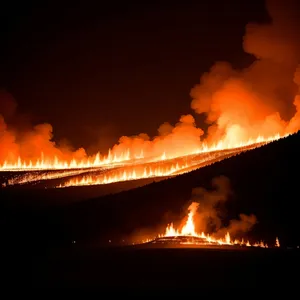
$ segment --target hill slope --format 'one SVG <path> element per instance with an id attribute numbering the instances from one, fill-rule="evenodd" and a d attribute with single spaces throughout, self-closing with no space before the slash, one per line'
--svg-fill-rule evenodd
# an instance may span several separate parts
<path id="1" fill-rule="evenodd" d="M 107 243 L 108 239 L 119 241 L 126 236 L 139 229 L 152 231 L 161 230 L 164 225 L 185 215 L 191 194 L 192 188 L 201 186 L 206 188 L 210 188 L 212 178 L 221 175 L 229 177 L 234 194 L 228 201 L 227 212 L 224 222 L 234 218 L 240 213 L 255 214 L 259 222 L 250 235 L 257 238 L 268 237 L 272 240 L 277 234 L 283 243 L 293 244 L 300 243 L 298 235 L 299 227 L 297 206 L 299 197 L 298 185 L 299 185 L 298 173 L 300 169 L 300 135 L 296 134 L 287 138 L 195 171 L 183 175 L 135 189 L 57 208 L 50 208 L 43 210 L 38 210 L 14 207 L 5 205 L 2 210 L 2 228 L 9 228 L 6 236 L 17 238 L 24 238 L 28 241 L 43 242 L 64 242 L 69 243 L 73 239 L 80 241 L 90 240 Z"/>

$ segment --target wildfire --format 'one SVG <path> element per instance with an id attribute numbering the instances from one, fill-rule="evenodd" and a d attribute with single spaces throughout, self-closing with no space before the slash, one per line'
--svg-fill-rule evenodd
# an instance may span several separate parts
<path id="1" fill-rule="evenodd" d="M 266 29 L 266 25 L 252 24 L 246 26 L 243 41 L 244 51 L 258 58 L 244 69 L 236 69 L 227 62 L 217 62 L 211 66 L 210 70 L 201 75 L 200 82 L 189 91 L 192 99 L 190 107 L 198 115 L 204 117 L 205 128 L 199 127 L 194 116 L 190 114 L 182 114 L 176 124 L 165 122 L 160 125 L 155 136 L 151 137 L 145 133 L 139 133 L 132 136 L 121 136 L 116 144 L 104 155 L 96 154 L 89 157 L 83 147 L 75 150 L 65 145 L 62 147 L 53 140 L 53 129 L 51 124 L 44 123 L 33 126 L 30 130 L 19 130 L 5 120 L 6 114 L 0 110 L 0 171 L 30 171 L 53 170 L 107 168 L 164 161 L 189 155 L 206 153 L 263 145 L 297 132 L 300 128 L 300 77 L 298 51 L 298 47 L 295 36 L 298 31 L 294 21 L 285 22 L 286 15 L 281 21 L 282 14 L 276 13 L 271 9 L 269 15 L 272 21 Z M 132 171 L 129 176 L 126 171 L 116 177 L 96 179 L 100 182 L 114 182 L 118 176 L 123 180 L 130 180 L 139 177 Z M 11 94 L 1 92 L 0 96 L 9 107 L 15 107 L 16 104 Z M 288 121 L 283 117 L 288 112 L 292 112 L 292 106 L 295 112 Z M 282 95 L 288 95 L 289 101 L 282 101 Z M 17 112 L 12 111 L 13 115 L 15 120 L 18 116 Z M 80 182 L 90 182 L 90 179 L 84 178 Z M 282 32 L 290 32 L 295 34 L 282 35 Z M 295 16 L 291 15 L 291 21 Z"/>
<path id="2" fill-rule="evenodd" d="M 135 163 L 129 163 L 123 166 L 98 175 L 82 175 L 79 177 L 72 178 L 66 182 L 57 186 L 61 188 L 64 187 L 76 186 L 99 185 L 142 179 L 160 177 L 167 177 L 179 175 L 208 165 L 224 159 L 236 154 L 255 148 L 259 147 L 280 138 L 278 135 L 262 142 L 263 138 L 261 137 L 257 138 L 252 144 L 249 141 L 248 143 L 236 144 L 236 148 L 223 149 L 221 142 L 216 145 L 214 145 L 210 148 L 205 146 L 200 150 L 199 149 L 192 154 L 182 157 L 169 158 L 165 152 L 158 161 L 153 159 L 151 163 L 143 164 L 144 160 L 135 161 Z"/>
<path id="3" fill-rule="evenodd" d="M 109 155 L 103 156 L 99 153 L 93 156 L 82 159 L 74 159 L 69 160 L 60 159 L 56 156 L 52 157 L 45 157 L 43 153 L 37 158 L 29 160 L 25 160 L 18 156 L 15 160 L 5 160 L 0 166 L 0 171 L 26 171 L 49 170 L 81 169 L 97 168 L 102 167 L 110 167 L 112 168 L 120 165 L 129 164 L 140 162 L 144 163 L 148 161 L 155 162 L 162 161 L 188 155 L 205 153 L 240 148 L 255 145 L 263 145 L 281 138 L 285 136 L 276 135 L 269 137 L 258 136 L 257 138 L 244 141 L 233 142 L 221 140 L 218 142 L 210 145 L 203 143 L 200 147 L 196 148 L 186 149 L 184 154 L 181 152 L 177 154 L 172 152 L 168 155 L 168 151 L 164 151 L 162 154 L 155 157 L 150 153 L 146 156 L 142 148 L 138 155 L 132 155 L 130 149 L 118 154 L 109 149 L 108 154 Z"/>
<path id="4" fill-rule="evenodd" d="M 206 245 L 227 245 L 232 246 L 237 245 L 249 247 L 253 247 L 268 248 L 268 245 L 262 241 L 251 244 L 249 240 L 245 241 L 244 239 L 239 240 L 237 239 L 232 239 L 228 231 L 223 238 L 216 238 L 210 235 L 203 232 L 199 234 L 196 231 L 194 220 L 195 213 L 197 208 L 190 207 L 186 222 L 180 230 L 174 228 L 173 223 L 169 224 L 166 228 L 165 233 L 158 236 L 158 238 L 167 238 L 186 237 L 197 238 L 201 239 L 201 244 Z M 182 241 L 178 240 L 180 244 L 189 244 L 194 242 L 190 242 Z M 278 238 L 276 238 L 276 242 L 275 247 L 280 247 Z M 155 240 L 147 240 L 143 242 L 152 242 Z"/>
<path id="5" fill-rule="evenodd" d="M 108 157 L 101 157 L 99 153 L 94 157 L 84 160 L 79 161 L 73 160 L 69 163 L 65 162 L 60 162 L 56 157 L 54 161 L 39 159 L 36 164 L 31 163 L 27 164 L 20 160 L 14 165 L 5 164 L 0 171 L 22 171 L 27 170 L 27 172 L 13 177 L 2 184 L 3 187 L 16 184 L 24 184 L 32 182 L 39 181 L 70 177 L 71 178 L 57 186 L 58 188 L 76 186 L 99 185 L 150 178 L 175 176 L 201 168 L 245 151 L 260 147 L 283 137 L 277 135 L 269 138 L 258 137 L 256 140 L 250 140 L 245 143 L 239 143 L 232 145 L 228 144 L 224 146 L 224 142 L 220 142 L 209 147 L 204 143 L 201 148 L 188 152 L 187 155 L 174 157 L 165 152 L 159 157 L 144 157 L 144 153 L 142 150 L 140 155 L 132 158 L 129 151 L 119 156 L 115 155 L 110 151 Z"/>
<path id="6" fill-rule="evenodd" d="M 81 169 L 77 170 L 64 170 L 49 172 L 44 173 L 40 172 L 28 172 L 28 173 L 17 176 L 8 180 L 7 183 L 3 183 L 2 186 L 4 187 L 8 185 L 23 184 L 38 181 L 45 180 L 49 180 L 67 177 L 70 176 L 79 175 L 85 172 L 85 170 Z"/>
<path id="7" fill-rule="evenodd" d="M 5 160 L 3 164 L 0 167 L 0 171 L 21 171 L 26 170 L 30 171 L 43 170 L 53 170 L 76 169 L 80 169 L 97 168 L 105 166 L 116 166 L 121 163 L 126 162 L 132 159 L 140 159 L 144 157 L 138 156 L 132 158 L 129 150 L 126 152 L 119 155 L 112 154 L 110 149 L 107 156 L 101 156 L 99 152 L 94 156 L 83 159 L 78 160 L 74 158 L 69 161 L 59 159 L 56 155 L 52 158 L 45 158 L 42 152 L 41 157 L 34 160 L 24 160 L 19 157 L 14 161 Z"/>
<path id="8" fill-rule="evenodd" d="M 80 178 L 71 179 L 67 182 L 58 186 L 61 187 L 75 186 L 98 185 L 107 184 L 112 183 L 133 180 L 149 178 L 158 177 L 171 176 L 175 173 L 188 167 L 188 164 L 181 165 L 177 164 L 171 164 L 170 166 L 160 167 L 162 166 L 154 167 L 134 167 L 122 170 L 114 170 L 107 174 L 101 174 L 98 176 L 88 175 L 90 176 L 84 176 Z"/>

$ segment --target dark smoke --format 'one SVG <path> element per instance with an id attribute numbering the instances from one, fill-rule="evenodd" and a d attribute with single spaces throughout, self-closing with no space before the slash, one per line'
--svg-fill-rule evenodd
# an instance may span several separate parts
<path id="1" fill-rule="evenodd" d="M 257 221 L 255 216 L 253 215 L 248 216 L 244 214 L 240 214 L 240 219 L 236 220 L 231 220 L 229 226 L 224 227 L 222 218 L 224 214 L 224 205 L 233 192 L 230 186 L 230 180 L 224 176 L 213 178 L 212 183 L 212 189 L 208 190 L 202 187 L 194 188 L 192 191 L 191 201 L 198 206 L 195 218 L 195 221 L 197 232 L 213 232 L 217 235 L 224 237 L 227 231 L 232 235 L 235 236 L 240 233 L 244 233 L 249 231 Z"/>

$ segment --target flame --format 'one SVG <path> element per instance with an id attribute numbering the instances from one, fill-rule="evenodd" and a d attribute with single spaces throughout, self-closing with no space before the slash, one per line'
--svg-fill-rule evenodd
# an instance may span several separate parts
<path id="1" fill-rule="evenodd" d="M 282 136 L 276 133 L 276 135 L 269 137 L 258 136 L 257 138 L 244 141 L 240 141 L 236 142 L 220 140 L 219 142 L 209 145 L 206 143 L 202 143 L 201 147 L 188 149 L 183 153 L 173 153 L 168 154 L 165 150 L 160 156 L 154 157 L 149 154 L 146 157 L 142 149 L 139 155 L 132 155 L 130 149 L 127 150 L 119 154 L 113 153 L 109 148 L 108 155 L 103 156 L 98 152 L 96 155 L 81 159 L 74 159 L 68 160 L 60 159 L 56 156 L 52 157 L 45 157 L 43 153 L 41 153 L 40 157 L 35 159 L 29 160 L 22 159 L 19 155 L 15 160 L 5 160 L 0 166 L 0 171 L 21 171 L 25 170 L 29 171 L 46 170 L 84 169 L 104 167 L 115 167 L 120 165 L 129 164 L 140 162 L 144 163 L 148 161 L 154 162 L 163 161 L 189 155 L 240 148 L 258 144 L 263 145 L 287 136 L 288 135 Z"/>
<path id="2" fill-rule="evenodd" d="M 66 170 L 54 171 L 49 173 L 33 172 L 29 172 L 22 175 L 20 175 L 10 179 L 8 179 L 7 183 L 3 183 L 2 186 L 4 187 L 8 185 L 23 184 L 32 182 L 45 180 L 49 180 L 67 177 L 70 176 L 79 175 L 85 172 L 85 170 L 80 169 L 78 170 Z"/>
<path id="3" fill-rule="evenodd" d="M 24 184 L 32 182 L 60 178 L 73 177 L 66 181 L 57 186 L 58 188 L 74 186 L 100 185 L 135 180 L 150 178 L 175 176 L 189 172 L 193 170 L 201 168 L 245 151 L 260 147 L 274 141 L 287 136 L 276 135 L 265 139 L 261 136 L 243 143 L 225 144 L 222 140 L 216 144 L 208 145 L 203 143 L 201 148 L 189 152 L 184 156 L 176 156 L 168 155 L 166 151 L 159 157 L 145 157 L 142 150 L 139 155 L 131 156 L 131 151 L 126 151 L 118 156 L 110 151 L 107 156 L 101 156 L 99 152 L 96 156 L 80 160 L 61 161 L 56 157 L 52 160 L 46 159 L 43 154 L 34 164 L 32 160 L 28 162 L 23 161 L 19 157 L 16 163 L 10 164 L 6 162 L 0 167 L 0 171 L 31 171 L 10 179 L 6 182 L 2 184 L 3 187 L 16 184 Z"/>
<path id="4" fill-rule="evenodd" d="M 200 238 L 203 239 L 203 243 L 208 245 L 212 244 L 225 245 L 231 245 L 229 246 L 237 245 L 249 247 L 253 247 L 268 248 L 268 245 L 262 241 L 251 244 L 248 239 L 245 243 L 244 239 L 239 240 L 237 239 L 232 239 L 228 231 L 223 238 L 216 238 L 210 235 L 203 232 L 199 233 L 196 232 L 195 224 L 194 220 L 195 214 L 197 207 L 191 207 L 190 205 L 188 215 L 186 221 L 180 230 L 174 228 L 173 223 L 167 225 L 166 229 L 164 234 L 157 235 L 159 238 L 168 237 L 187 237 L 187 236 Z M 276 239 L 275 247 L 280 247 L 278 237 Z M 150 242 L 154 240 L 148 239 L 141 242 L 143 243 Z"/>
<path id="5" fill-rule="evenodd" d="M 69 177 L 70 176 L 81 175 L 70 179 L 57 187 L 61 187 L 93 185 L 98 185 L 124 181 L 158 177 L 168 177 L 186 173 L 191 171 L 230 157 L 234 155 L 260 146 L 262 144 L 257 144 L 246 147 L 219 151 L 207 152 L 181 157 L 174 159 L 170 159 L 162 160 L 158 162 L 144 163 L 144 160 L 137 160 L 129 163 L 110 166 L 106 166 L 97 168 L 90 168 L 58 170 L 47 170 L 26 172 L 25 174 L 18 175 L 8 180 L 3 186 L 18 184 L 22 184 L 50 179 Z"/>
<path id="6" fill-rule="evenodd" d="M 128 163 L 122 166 L 117 169 L 113 169 L 108 172 L 98 175 L 85 175 L 71 179 L 66 182 L 59 185 L 58 188 L 76 186 L 99 185 L 142 179 L 160 177 L 167 177 L 179 175 L 208 165 L 242 152 L 245 151 L 262 146 L 279 138 L 279 136 L 275 136 L 264 141 L 262 137 L 258 137 L 255 141 L 255 143 L 240 143 L 235 145 L 239 147 L 223 149 L 223 145 L 221 142 L 209 148 L 205 146 L 201 149 L 194 152 L 184 157 L 169 158 L 164 151 L 164 153 L 157 162 L 154 158 L 151 163 L 144 164 L 144 160 L 142 159 L 133 163 Z M 177 163 L 171 163 L 177 160 Z"/>
<path id="7" fill-rule="evenodd" d="M 177 164 L 173 164 L 165 166 L 160 166 L 154 167 L 148 166 L 140 167 L 138 166 L 134 167 L 130 167 L 126 169 L 122 170 L 113 170 L 108 174 L 101 174 L 97 176 L 90 175 L 86 176 L 82 176 L 81 178 L 73 178 L 63 184 L 59 185 L 59 187 L 79 186 L 94 185 L 99 185 L 112 183 L 126 181 L 148 178 L 159 177 L 171 176 L 178 171 L 186 169 L 190 165 L 186 164 L 181 165 Z"/>
<path id="8" fill-rule="evenodd" d="M 107 166 L 117 166 L 121 163 L 129 161 L 133 159 L 142 159 L 144 156 L 136 156 L 132 158 L 130 154 L 129 150 L 119 155 L 112 154 L 110 149 L 107 156 L 101 156 L 99 152 L 94 156 L 82 159 L 77 159 L 73 158 L 71 161 L 65 160 L 60 160 L 56 155 L 52 158 L 45 158 L 42 152 L 41 157 L 35 160 L 24 160 L 19 157 L 15 161 L 11 161 L 5 160 L 3 164 L 0 167 L 0 171 L 19 171 L 26 170 L 30 171 L 43 170 L 53 170 L 76 169 L 80 169 L 97 168 Z"/>

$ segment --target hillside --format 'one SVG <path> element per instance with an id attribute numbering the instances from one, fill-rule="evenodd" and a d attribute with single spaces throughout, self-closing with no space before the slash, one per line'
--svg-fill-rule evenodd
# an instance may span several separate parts
<path id="1" fill-rule="evenodd" d="M 212 164 L 258 147 L 263 145 L 258 143 L 244 146 L 239 148 L 220 150 L 205 153 L 192 154 L 185 156 L 150 162 L 141 160 L 136 162 L 132 161 L 119 166 L 112 166 L 112 168 L 99 168 L 64 170 L 40 170 L 32 171 L 24 170 L 6 171 L 0 172 L 0 185 L 3 189 L 2 194 L 5 199 L 14 199 L 14 203 L 19 198 L 18 205 L 35 206 L 58 206 L 97 197 L 113 194 L 143 186 L 153 182 L 161 181 L 173 176 L 177 176 Z M 26 202 L 21 201 L 26 196 Z M 136 179 L 129 179 L 130 175 Z M 81 180 L 88 181 L 82 184 Z M 112 181 L 109 184 L 104 181 Z M 41 197 L 44 201 L 39 201 Z"/>
<path id="2" fill-rule="evenodd" d="M 271 240 L 278 235 L 283 244 L 295 244 L 300 243 L 298 234 L 299 226 L 297 206 L 298 198 L 298 173 L 300 169 L 300 138 L 299 133 L 287 138 L 239 155 L 210 166 L 179 176 L 120 193 L 71 204 L 56 208 L 37 209 L 20 206 L 12 206 L 13 199 L 11 197 L 9 205 L 5 201 L 5 197 L 1 197 L 3 207 L 1 219 L 3 223 L 1 227 L 9 228 L 9 234 L 6 230 L 7 237 L 38 243 L 54 243 L 61 242 L 70 244 L 73 239 L 79 242 L 90 241 L 106 245 L 109 239 L 116 243 L 138 231 L 152 233 L 162 229 L 169 222 L 178 220 L 185 215 L 192 189 L 199 186 L 210 188 L 212 179 L 217 176 L 223 175 L 229 178 L 234 192 L 227 204 L 227 211 L 224 219 L 225 223 L 234 218 L 240 213 L 255 214 L 259 222 L 249 236 L 255 238 L 267 237 Z M 25 204 L 27 199 L 21 199 Z"/>

